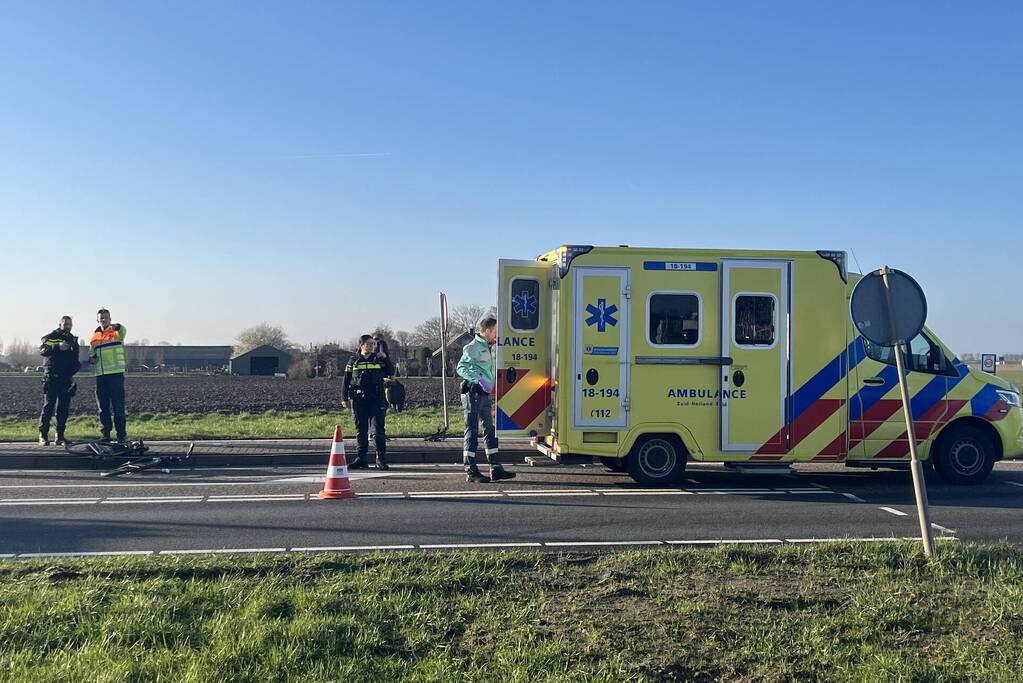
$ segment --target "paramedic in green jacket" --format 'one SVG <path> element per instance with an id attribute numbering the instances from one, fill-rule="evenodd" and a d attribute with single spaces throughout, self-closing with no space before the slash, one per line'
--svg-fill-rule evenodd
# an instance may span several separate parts
<path id="1" fill-rule="evenodd" d="M 471 342 L 463 347 L 463 352 L 456 369 L 457 374 L 463 378 L 461 397 L 465 419 L 463 459 L 467 482 L 487 483 L 491 481 L 514 478 L 515 474 L 507 471 L 499 464 L 498 445 L 492 413 L 491 395 L 495 388 L 496 364 L 493 349 L 497 336 L 497 319 L 488 316 L 479 323 L 479 331 Z M 487 459 L 490 465 L 490 478 L 483 475 L 476 465 L 476 452 L 478 445 L 478 425 L 483 424 Z"/>

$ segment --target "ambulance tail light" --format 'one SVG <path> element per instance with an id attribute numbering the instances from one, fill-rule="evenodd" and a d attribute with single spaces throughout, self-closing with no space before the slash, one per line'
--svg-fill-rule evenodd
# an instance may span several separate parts
<path id="1" fill-rule="evenodd" d="M 594 248 L 590 245 L 565 245 L 558 248 L 559 277 L 563 279 L 567 274 L 572 261 L 577 256 L 588 253 Z"/>
<path id="2" fill-rule="evenodd" d="M 835 264 L 844 283 L 848 284 L 847 259 L 846 251 L 829 250 L 816 250 L 818 256 Z"/>

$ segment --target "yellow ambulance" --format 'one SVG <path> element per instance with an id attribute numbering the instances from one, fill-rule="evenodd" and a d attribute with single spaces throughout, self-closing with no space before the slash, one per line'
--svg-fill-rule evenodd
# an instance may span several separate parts
<path id="1" fill-rule="evenodd" d="M 496 425 L 500 436 L 531 436 L 538 450 L 556 459 L 578 455 L 599 457 L 609 468 L 628 472 L 637 482 L 650 485 L 678 484 L 688 461 L 737 463 L 835 462 L 864 467 L 906 467 L 909 448 L 892 349 L 872 344 L 857 333 L 849 314 L 850 295 L 859 275 L 847 273 L 845 252 L 666 249 L 573 245 L 560 247 L 533 260 L 500 260 Z M 948 482 L 974 484 L 984 480 L 996 461 L 1023 455 L 1023 418 L 1019 388 L 1002 379 L 967 367 L 926 327 L 906 348 L 907 375 L 919 452 Z"/>

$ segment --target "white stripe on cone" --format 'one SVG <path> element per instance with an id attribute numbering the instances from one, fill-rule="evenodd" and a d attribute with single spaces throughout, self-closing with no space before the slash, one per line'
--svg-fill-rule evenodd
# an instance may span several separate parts
<path id="1" fill-rule="evenodd" d="M 347 466 L 328 466 L 326 477 L 329 479 L 346 478 L 349 476 Z"/>

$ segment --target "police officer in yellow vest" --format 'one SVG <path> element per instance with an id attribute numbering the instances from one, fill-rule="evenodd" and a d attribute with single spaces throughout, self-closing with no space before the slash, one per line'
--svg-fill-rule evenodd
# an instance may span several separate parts
<path id="1" fill-rule="evenodd" d="M 352 468 L 367 467 L 369 425 L 373 422 L 374 440 L 377 469 L 387 470 L 385 424 L 386 403 L 384 396 L 384 378 L 394 374 L 393 364 L 384 351 L 378 349 L 378 342 L 370 335 L 361 335 L 359 343 L 359 352 L 350 359 L 345 369 L 341 404 L 343 408 L 352 407 L 357 435 L 357 457 L 348 464 Z"/>
<path id="2" fill-rule="evenodd" d="M 99 411 L 99 418 L 102 438 L 110 439 L 111 429 L 115 428 L 118 441 L 126 441 L 124 377 L 126 362 L 124 343 L 126 328 L 120 324 L 111 324 L 110 312 L 104 308 L 97 312 L 98 325 L 91 339 L 89 357 L 94 367 L 96 384 L 96 398 Z"/>

